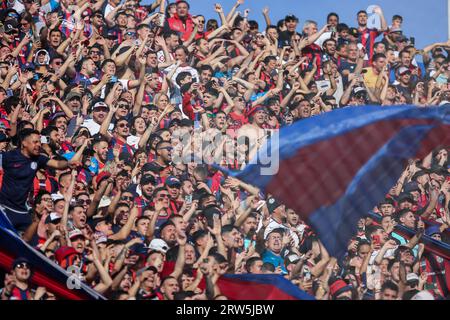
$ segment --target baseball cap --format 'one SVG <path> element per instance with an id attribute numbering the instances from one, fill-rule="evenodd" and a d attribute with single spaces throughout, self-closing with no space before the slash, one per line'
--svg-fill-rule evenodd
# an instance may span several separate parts
<path id="1" fill-rule="evenodd" d="M 415 191 L 420 191 L 419 187 L 417 182 L 414 181 L 412 182 L 407 183 L 404 187 L 404 191 L 405 193 L 409 193 Z"/>
<path id="2" fill-rule="evenodd" d="M 103 232 L 97 232 L 99 231 L 95 232 L 94 236 L 96 240 L 96 244 L 105 243 L 109 242 L 107 237 Z"/>
<path id="3" fill-rule="evenodd" d="M 102 101 L 98 101 L 100 102 L 95 103 L 93 107 L 93 109 L 100 108 L 105 107 L 103 108 L 107 108 L 109 109 L 108 105 L 104 102 Z"/>
<path id="4" fill-rule="evenodd" d="M 66 100 L 69 101 L 75 98 L 82 100 L 81 99 L 81 95 L 78 93 L 74 91 L 72 91 L 68 93 L 66 97 Z"/>
<path id="5" fill-rule="evenodd" d="M 55 212 L 51 212 L 46 218 L 45 220 L 45 224 L 50 224 L 48 223 L 56 224 L 60 221 L 62 217 L 59 214 Z"/>
<path id="6" fill-rule="evenodd" d="M 151 162 L 149 163 L 145 163 L 142 168 L 141 170 L 142 172 L 151 171 L 155 173 L 159 173 L 163 168 L 155 162 Z"/>
<path id="7" fill-rule="evenodd" d="M 59 265 L 65 258 L 66 258 L 74 254 L 79 254 L 73 247 L 65 246 L 61 247 L 55 252 L 55 258 Z"/>
<path id="8" fill-rule="evenodd" d="M 436 225 L 434 225 L 429 227 L 425 230 L 425 234 L 428 236 L 431 236 L 435 234 L 441 234 L 440 227 Z"/>
<path id="9" fill-rule="evenodd" d="M 141 179 L 140 181 L 140 185 L 154 184 L 158 183 L 157 182 L 154 176 L 153 176 L 149 174 L 148 175 L 144 175 Z"/>
<path id="10" fill-rule="evenodd" d="M 111 199 L 107 196 L 103 195 L 98 206 L 98 208 L 102 208 L 107 207 L 111 204 Z"/>
<path id="11" fill-rule="evenodd" d="M 396 33 L 394 32 L 398 33 L 402 33 L 402 29 L 398 27 L 394 27 L 390 29 L 389 32 L 392 33 Z"/>
<path id="12" fill-rule="evenodd" d="M 397 37 L 396 42 L 404 42 L 408 41 L 408 38 L 402 34 L 403 35 L 398 36 L 398 39 Z"/>
<path id="13" fill-rule="evenodd" d="M 298 23 L 299 19 L 293 14 L 290 14 L 286 15 L 284 20 L 287 21 L 297 21 Z"/>
<path id="14" fill-rule="evenodd" d="M 22 263 L 26 263 L 26 264 L 30 265 L 30 264 L 29 260 L 24 257 L 19 257 L 15 259 L 12 263 L 11 268 L 13 269 L 18 265 Z"/>
<path id="15" fill-rule="evenodd" d="M 340 279 L 334 282 L 329 286 L 330 290 L 330 294 L 335 297 L 347 291 L 351 290 L 351 287 L 347 285 L 348 284 L 344 281 Z"/>
<path id="16" fill-rule="evenodd" d="M 80 237 L 80 236 L 84 238 L 85 237 L 81 230 L 77 229 L 73 229 L 73 230 L 69 232 L 69 239 L 74 239 L 72 238 Z"/>
<path id="17" fill-rule="evenodd" d="M 171 221 L 169 220 L 165 222 L 159 227 L 159 234 L 161 234 L 163 230 L 167 227 L 171 226 L 175 226 L 175 224 Z"/>
<path id="18" fill-rule="evenodd" d="M 115 30 L 107 30 L 105 29 L 103 33 L 103 37 L 105 38 L 112 39 L 116 39 L 117 37 L 117 36 L 114 31 Z"/>
<path id="19" fill-rule="evenodd" d="M 280 204 L 275 198 L 269 198 L 267 201 L 267 207 L 269 211 L 270 214 L 272 214 L 274 210 L 281 206 L 281 202 Z"/>
<path id="20" fill-rule="evenodd" d="M 411 73 L 411 72 L 408 68 L 404 67 L 400 67 L 398 70 L 398 74 L 400 75 L 404 75 L 406 73 Z"/>
<path id="21" fill-rule="evenodd" d="M 428 291 L 426 290 L 422 290 L 424 291 L 421 291 L 412 297 L 411 300 L 435 300 L 435 299 L 432 294 Z"/>
<path id="22" fill-rule="evenodd" d="M 9 142 L 10 140 L 10 139 L 7 135 L 2 132 L 0 132 L 0 143 L 3 142 Z"/>
<path id="23" fill-rule="evenodd" d="M 18 32 L 18 29 L 17 22 L 13 20 L 9 20 L 5 25 L 4 23 L 4 32 L 8 34 L 8 33 L 12 33 L 14 31 Z"/>
<path id="24" fill-rule="evenodd" d="M 292 254 L 288 254 L 285 259 L 285 266 L 289 265 L 290 264 L 296 264 L 300 259 L 300 258 L 297 254 L 293 253 L 290 253 Z"/>
<path id="25" fill-rule="evenodd" d="M 166 185 L 172 188 L 177 188 L 181 187 L 181 183 L 179 179 L 173 176 L 169 176 L 166 180 Z"/>
<path id="26" fill-rule="evenodd" d="M 112 176 L 111 175 L 109 172 L 104 171 L 100 173 L 97 176 L 96 180 L 97 184 L 100 184 L 101 181 L 105 179 L 107 179 Z"/>
<path id="27" fill-rule="evenodd" d="M 255 113 L 262 110 L 264 111 L 266 110 L 264 106 L 262 105 L 256 105 L 256 106 L 250 109 L 247 114 L 247 117 L 251 116 Z"/>
<path id="28" fill-rule="evenodd" d="M 406 282 L 420 281 L 419 280 L 419 278 L 417 274 L 415 273 L 408 273 L 406 277 Z"/>
<path id="29" fill-rule="evenodd" d="M 366 92 L 366 89 L 363 87 L 355 87 L 353 90 L 353 94 L 355 95 L 359 93 Z"/>
<path id="30" fill-rule="evenodd" d="M 92 218 L 94 219 L 88 221 L 88 223 L 92 230 L 95 230 L 96 227 L 99 223 L 104 221 L 106 223 L 111 223 L 111 221 L 109 217 L 100 217 L 96 218 Z"/>
<path id="31" fill-rule="evenodd" d="M 149 250 L 159 251 L 165 253 L 166 253 L 169 248 L 169 247 L 165 241 L 161 239 L 153 239 L 150 243 L 148 249 L 149 247 Z"/>
<path id="32" fill-rule="evenodd" d="M 349 34 L 353 36 L 354 37 L 359 37 L 359 33 L 360 34 L 358 30 L 355 28 L 353 27 L 349 29 Z"/>

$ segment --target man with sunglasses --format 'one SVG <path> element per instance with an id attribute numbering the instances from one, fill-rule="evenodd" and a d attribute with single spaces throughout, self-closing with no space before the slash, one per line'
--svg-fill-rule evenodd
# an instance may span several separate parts
<path id="1" fill-rule="evenodd" d="M 165 179 L 169 174 L 169 171 L 171 171 L 172 156 L 173 148 L 170 142 L 168 141 L 160 141 L 156 146 L 156 158 L 154 161 L 158 166 L 162 168 L 162 169 L 159 174 L 161 178 Z"/>
<path id="2" fill-rule="evenodd" d="M 1 297 L 2 300 L 40 300 L 46 291 L 45 287 L 40 287 L 35 291 L 31 289 L 30 284 L 30 279 L 32 274 L 31 265 L 29 261 L 26 258 L 20 257 L 13 261 L 12 265 L 12 269 L 11 273 L 6 275 L 5 280 L 5 286 L 2 290 Z"/>

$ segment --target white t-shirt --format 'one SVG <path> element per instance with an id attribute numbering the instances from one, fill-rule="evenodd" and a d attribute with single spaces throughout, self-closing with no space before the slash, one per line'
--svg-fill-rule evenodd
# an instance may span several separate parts
<path id="1" fill-rule="evenodd" d="M 127 144 L 131 146 L 136 149 L 138 149 L 139 145 L 140 137 L 133 135 L 131 135 L 127 137 Z"/>
<path id="2" fill-rule="evenodd" d="M 332 37 L 332 32 L 326 32 L 322 34 L 315 42 L 315 44 L 319 45 L 322 48 L 324 42 Z"/>
<path id="3" fill-rule="evenodd" d="M 96 134 L 100 132 L 99 131 L 101 127 L 101 125 L 97 123 L 91 118 L 87 119 L 85 119 L 81 126 L 88 128 L 89 132 L 90 132 L 91 136 Z M 114 125 L 111 123 L 109 126 L 108 130 L 113 130 Z"/>

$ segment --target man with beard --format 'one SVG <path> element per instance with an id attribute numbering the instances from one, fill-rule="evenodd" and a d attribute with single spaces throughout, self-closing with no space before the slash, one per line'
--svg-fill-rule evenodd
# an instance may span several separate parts
<path id="1" fill-rule="evenodd" d="M 159 230 L 160 234 L 160 238 L 166 242 L 169 247 L 174 247 L 177 243 L 177 233 L 175 224 L 171 221 L 167 221 L 160 226 Z"/>
<path id="2" fill-rule="evenodd" d="M 170 208 L 172 213 L 174 214 L 178 214 L 184 202 L 179 200 L 180 193 L 181 183 L 177 178 L 173 176 L 170 176 L 166 179 L 165 184 L 169 194 L 170 202 Z"/>
<path id="3" fill-rule="evenodd" d="M 104 166 L 107 160 L 108 150 L 108 143 L 106 139 L 104 138 L 99 138 L 95 140 L 94 139 L 93 146 L 94 155 L 91 159 L 91 165 L 90 170 L 95 174 L 97 174 Z"/>
<path id="4" fill-rule="evenodd" d="M 172 154 L 173 147 L 172 146 L 170 142 L 166 141 L 160 141 L 156 146 L 156 158 L 154 162 L 157 166 L 161 168 L 160 175 L 161 178 L 165 179 L 168 175 L 171 170 Z"/>
<path id="5" fill-rule="evenodd" d="M 241 225 L 237 225 L 240 224 L 237 220 L 235 226 L 239 227 L 239 231 L 244 235 L 244 247 L 248 249 L 249 244 L 254 242 L 254 238 L 256 234 L 257 225 L 257 221 L 258 221 L 256 213 L 252 212 L 254 213 L 251 213 L 243 220 Z"/>
<path id="6" fill-rule="evenodd" d="M 95 103 L 92 109 L 92 118 L 89 118 L 85 119 L 81 126 L 88 128 L 91 135 L 91 136 L 95 135 L 100 132 L 101 124 L 104 122 L 109 111 L 109 108 L 107 104 L 102 101 L 98 101 L 100 102 Z M 113 126 L 112 123 L 108 129 L 111 130 Z"/>
<path id="7" fill-rule="evenodd" d="M 135 207 L 137 207 L 141 214 L 144 210 L 152 201 L 153 199 L 153 193 L 155 189 L 157 182 L 154 176 L 150 174 L 146 174 L 141 177 L 140 182 L 138 186 L 136 191 L 139 195 L 134 200 Z"/>
<path id="8" fill-rule="evenodd" d="M 95 78 L 96 73 L 97 71 L 97 67 L 93 59 L 89 57 L 82 59 L 81 64 L 80 70 L 76 75 L 73 81 L 74 84 L 80 84 L 84 86 L 86 88 L 90 86 L 95 82 L 97 82 L 97 78 Z"/>
<path id="9" fill-rule="evenodd" d="M 57 154 L 60 154 L 61 147 L 60 142 L 60 135 L 59 130 L 57 127 L 53 126 L 48 126 L 41 131 L 41 134 L 47 139 L 47 143 L 44 143 L 42 147 L 45 150 L 49 157 L 51 157 Z"/>
<path id="10" fill-rule="evenodd" d="M 33 180 L 38 169 L 48 167 L 60 170 L 65 169 L 78 163 L 80 157 L 73 157 L 70 161 L 49 159 L 49 158 L 40 154 L 41 148 L 40 133 L 32 129 L 22 129 L 19 133 L 20 148 L 12 151 L 2 153 L 1 166 L 4 172 L 2 186 L 0 192 L 0 203 L 3 213 L 15 229 L 19 231 L 24 231 L 31 223 L 31 218 L 26 201 L 33 186 Z"/>
<path id="11" fill-rule="evenodd" d="M 238 144 L 242 144 L 243 139 L 249 139 L 249 159 L 251 159 L 256 153 L 259 148 L 263 145 L 266 140 L 268 136 L 268 131 L 263 127 L 265 126 L 267 113 L 264 107 L 260 105 L 257 105 L 248 112 L 248 115 L 250 123 L 244 125 L 238 130 L 237 134 Z"/>

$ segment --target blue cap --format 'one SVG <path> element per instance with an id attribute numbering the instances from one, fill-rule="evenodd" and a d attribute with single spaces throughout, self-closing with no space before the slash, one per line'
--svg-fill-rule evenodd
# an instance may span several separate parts
<path id="1" fill-rule="evenodd" d="M 434 234 L 441 234 L 440 227 L 436 225 L 435 225 L 428 227 L 425 232 L 426 235 L 428 236 L 432 236 Z"/>
<path id="2" fill-rule="evenodd" d="M 181 185 L 181 183 L 179 179 L 173 176 L 169 176 L 166 180 L 166 185 L 170 187 L 180 187 Z"/>

